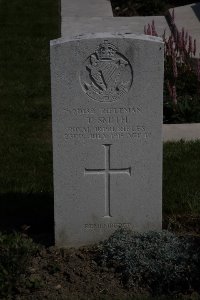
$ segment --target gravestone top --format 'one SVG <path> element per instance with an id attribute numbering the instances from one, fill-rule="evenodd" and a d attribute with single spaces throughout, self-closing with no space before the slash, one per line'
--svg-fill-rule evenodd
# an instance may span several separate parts
<path id="1" fill-rule="evenodd" d="M 161 37 L 151 36 L 143 34 L 138 33 L 126 32 L 121 32 L 123 33 L 117 32 L 113 33 L 109 32 L 94 32 L 96 33 L 91 33 L 75 34 L 67 35 L 57 39 L 49 41 L 51 46 L 58 45 L 60 45 L 67 42 L 72 41 L 82 40 L 103 39 L 110 38 L 127 39 L 131 39 L 147 41 L 151 41 L 160 43 L 164 44 L 163 41 L 163 39 Z"/>
<path id="2" fill-rule="evenodd" d="M 51 42 L 52 111 L 53 123 L 54 188 L 55 200 L 55 238 L 57 246 L 79 246 L 97 242 L 106 238 L 115 230 L 119 228 L 129 228 L 137 231 L 160 230 L 162 222 L 162 128 L 163 64 L 163 43 L 160 38 L 143 35 L 128 34 L 96 33 L 63 38 Z"/>

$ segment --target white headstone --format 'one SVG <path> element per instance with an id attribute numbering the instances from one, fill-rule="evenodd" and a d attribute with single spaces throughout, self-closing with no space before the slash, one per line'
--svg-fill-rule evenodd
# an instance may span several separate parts
<path id="1" fill-rule="evenodd" d="M 163 44 L 161 39 L 144 35 L 99 33 L 71 38 L 59 39 L 51 42 L 51 62 L 53 125 L 54 180 L 55 206 L 55 238 L 57 246 L 78 246 L 96 242 L 108 237 L 114 231 L 119 228 L 129 228 L 137 231 L 160 230 L 162 221 L 162 113 L 163 81 Z"/>

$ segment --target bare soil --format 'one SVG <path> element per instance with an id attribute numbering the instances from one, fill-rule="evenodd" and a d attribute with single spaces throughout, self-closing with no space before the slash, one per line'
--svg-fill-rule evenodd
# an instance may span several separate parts
<path id="1" fill-rule="evenodd" d="M 32 299 L 37 300 L 50 299 L 54 300 L 69 299 L 69 300 L 76 299 L 127 299 L 136 294 L 136 291 L 130 291 L 123 287 L 123 285 L 120 280 L 120 275 L 116 273 L 114 269 L 100 268 L 93 259 L 95 252 L 93 248 L 67 249 L 58 249 L 54 247 L 49 248 L 42 248 L 37 256 L 33 258 L 30 266 L 25 275 L 23 275 L 16 290 L 16 300 L 23 300 Z"/>
<path id="2" fill-rule="evenodd" d="M 139 295 L 143 295 L 141 299 L 146 299 L 145 297 L 151 296 L 150 291 L 145 289 L 139 290 L 129 289 L 123 284 L 120 274 L 115 267 L 109 268 L 99 266 L 96 259 L 97 250 L 96 245 L 88 247 L 82 247 L 78 249 L 71 248 L 69 249 L 59 249 L 53 246 L 48 247 L 40 246 L 37 255 L 31 258 L 30 264 L 25 274 L 22 274 L 17 284 L 14 299 L 19 300 L 42 300 L 46 299 L 53 300 L 66 300 L 80 299 L 87 300 L 110 299 L 114 300 L 135 299 L 140 299 L 135 297 Z M 164 227 L 173 231 L 180 235 L 188 235 L 196 239 L 199 249 L 200 243 L 200 216 L 174 216 L 169 217 L 165 217 Z M 200 295 L 192 289 L 187 295 L 174 295 L 179 299 L 200 299 Z M 175 299 L 171 297 L 168 299 Z"/>

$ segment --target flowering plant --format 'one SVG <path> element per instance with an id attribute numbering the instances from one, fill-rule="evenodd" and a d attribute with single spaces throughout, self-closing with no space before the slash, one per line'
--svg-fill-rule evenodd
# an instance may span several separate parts
<path id="1" fill-rule="evenodd" d="M 165 61 L 164 74 L 164 122 L 168 123 L 175 122 L 200 122 L 200 59 L 195 58 L 196 52 L 196 40 L 192 38 L 183 27 L 180 32 L 175 25 L 174 9 L 170 15 L 171 27 L 171 33 L 168 38 L 165 31 L 162 37 L 164 42 L 164 57 Z M 144 27 L 144 33 L 148 35 L 158 36 L 155 26 L 154 19 L 152 23 Z"/>

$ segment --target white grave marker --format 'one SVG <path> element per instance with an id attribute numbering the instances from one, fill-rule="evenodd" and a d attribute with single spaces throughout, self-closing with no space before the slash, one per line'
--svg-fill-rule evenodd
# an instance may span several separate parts
<path id="1" fill-rule="evenodd" d="M 53 126 L 54 178 L 55 210 L 55 225 L 56 245 L 61 246 L 78 246 L 96 242 L 108 237 L 112 232 L 119 228 L 129 228 L 136 231 L 157 230 L 161 229 L 162 216 L 162 126 L 163 68 L 163 43 L 159 38 L 140 35 L 99 33 L 55 40 L 51 42 L 51 68 L 52 90 Z"/>

